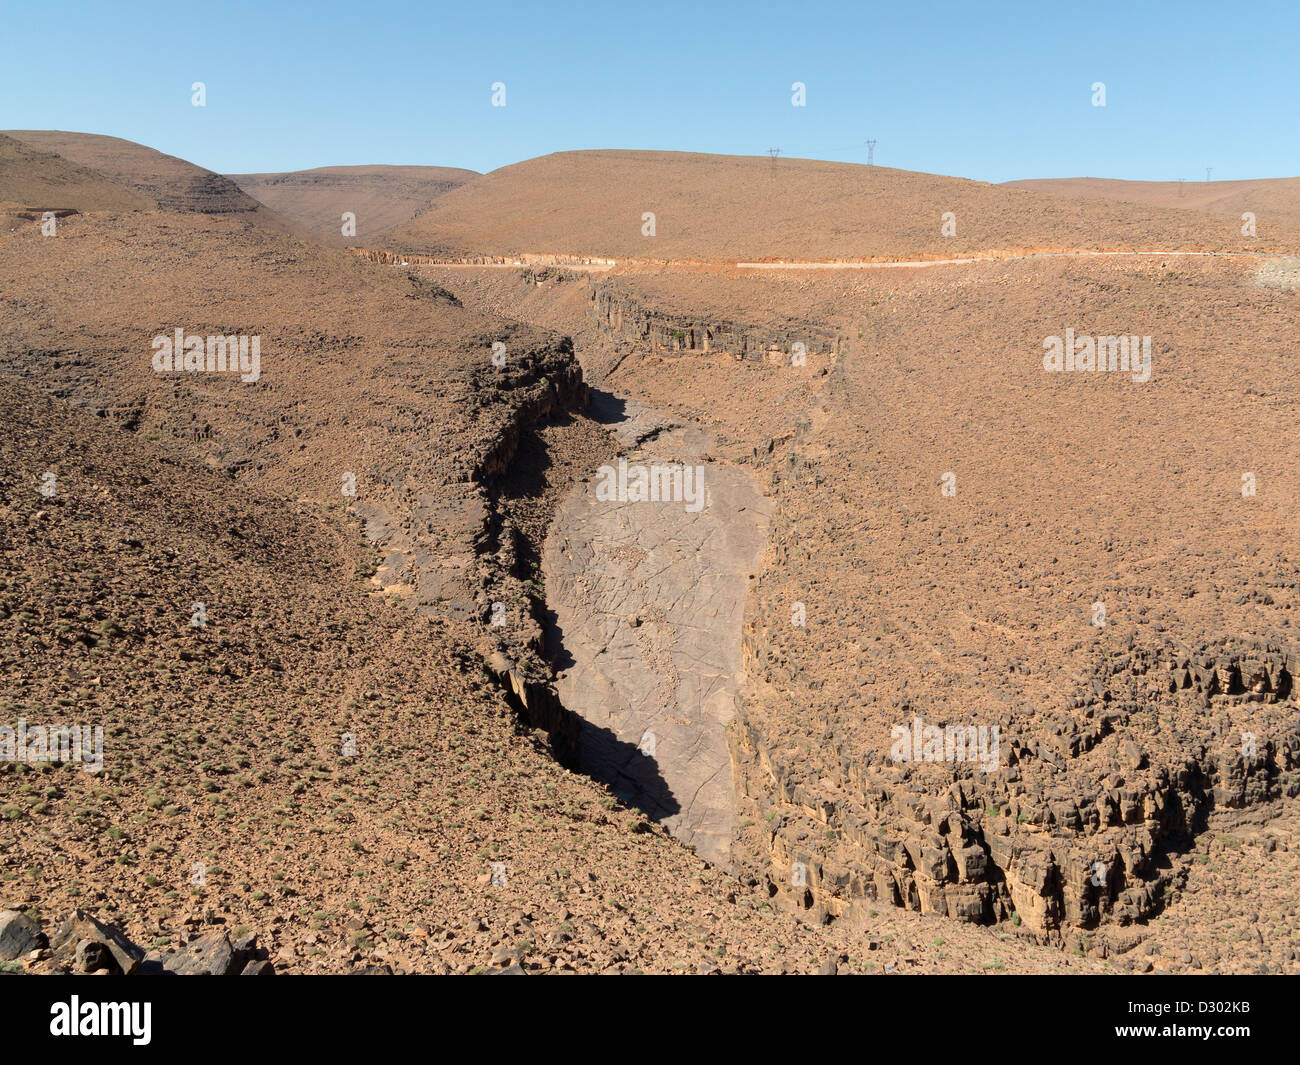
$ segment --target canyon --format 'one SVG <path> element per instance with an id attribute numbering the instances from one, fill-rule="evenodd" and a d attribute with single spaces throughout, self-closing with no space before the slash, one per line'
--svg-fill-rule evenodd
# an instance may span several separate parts
<path id="1" fill-rule="evenodd" d="M 559 153 L 483 175 L 441 167 L 221 176 L 127 141 L 18 130 L 0 137 L 4 543 L 0 614 L 10 718 L 102 722 L 103 774 L 2 764 L 3 910 L 46 914 L 91 903 L 138 941 L 176 952 L 220 922 L 258 932 L 278 971 L 982 971 L 1294 971 L 1300 946 L 1287 912 L 1296 868 L 1300 722 L 1294 679 L 1297 538 L 1290 216 L 1253 244 L 1227 215 L 846 165 L 660 153 Z M 1107 337 L 1118 327 L 1150 339 L 1150 376 L 1044 372 L 1044 337 Z M 260 337 L 257 376 L 153 372 L 150 338 Z M 352 195 L 387 211 L 351 245 L 327 232 Z M 925 727 L 976 741 L 975 759 L 925 747 Z M 895 743 L 918 722 L 922 747 L 901 758 Z M 942 236 L 937 219 L 955 209 L 962 238 Z M 62 955 L 32 960 L 37 972 L 77 964 Z M 39 227 L 46 206 L 60 208 L 55 236 Z M 660 236 L 640 233 L 649 206 Z"/>

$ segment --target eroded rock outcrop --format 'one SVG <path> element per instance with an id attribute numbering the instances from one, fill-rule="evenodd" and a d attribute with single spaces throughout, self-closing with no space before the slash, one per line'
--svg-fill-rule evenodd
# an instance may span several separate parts
<path id="1" fill-rule="evenodd" d="M 793 344 L 805 344 L 805 354 L 840 354 L 849 341 L 832 330 L 809 323 L 792 321 L 784 325 L 755 326 L 720 319 L 705 321 L 671 315 L 648 306 L 612 281 L 605 281 L 592 287 L 593 313 L 602 328 L 624 339 L 645 343 L 654 349 L 685 353 L 718 353 L 735 355 L 760 362 L 776 353 L 788 357 L 794 353 Z"/>
<path id="2" fill-rule="evenodd" d="M 234 939 L 222 928 L 212 928 L 173 950 L 146 951 L 129 939 L 118 925 L 101 920 L 78 908 L 61 921 L 48 940 L 38 923 L 26 915 L 12 911 L 0 912 L 0 960 L 20 959 L 25 971 L 36 974 L 189 975 L 274 975 L 275 969 L 267 950 L 259 945 L 256 933 L 240 929 Z"/>
<path id="3" fill-rule="evenodd" d="M 419 611 L 465 618 L 478 615 L 486 624 L 493 600 L 489 593 L 500 595 L 511 568 L 509 560 L 494 557 L 506 546 L 495 518 L 487 482 L 505 472 L 517 450 L 522 429 L 561 411 L 581 409 L 586 403 L 586 389 L 569 341 L 563 340 L 548 348 L 513 353 L 507 370 L 495 371 L 489 364 L 469 391 L 491 431 L 474 450 L 475 464 L 460 471 L 452 470 L 442 484 L 393 483 L 394 491 L 354 505 L 380 556 L 373 579 L 379 588 L 413 599 Z M 523 595 L 518 593 L 518 605 L 524 605 Z"/>
<path id="4" fill-rule="evenodd" d="M 1211 810 L 1259 803 L 1300 793 L 1300 721 L 1292 701 L 1292 657 L 1279 646 L 1228 641 L 1192 652 L 1170 647 L 1132 649 L 1103 659 L 1072 695 L 1055 731 L 1018 730 L 1013 720 L 1001 737 L 1001 764 L 988 774 L 972 762 L 950 766 L 946 787 L 933 766 L 901 765 L 830 740 L 813 766 L 742 712 L 732 734 L 740 789 L 751 807 L 764 814 L 769 851 L 768 883 L 822 920 L 843 916 L 862 898 L 980 923 L 1012 918 L 1039 935 L 1139 920 L 1155 913 L 1185 851 Z M 1191 758 L 1162 757 L 1174 748 L 1145 750 L 1135 737 L 1159 735 L 1158 719 L 1175 732 L 1197 725 L 1206 735 Z M 750 669 L 775 680 L 779 673 L 751 627 L 745 646 Z M 905 722 L 913 709 L 900 705 L 897 717 Z"/>

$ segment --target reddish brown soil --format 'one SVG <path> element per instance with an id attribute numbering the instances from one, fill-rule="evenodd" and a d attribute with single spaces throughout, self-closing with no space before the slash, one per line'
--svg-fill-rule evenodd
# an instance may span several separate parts
<path id="1" fill-rule="evenodd" d="M 1209 214 L 1231 216 L 1240 227 L 1244 211 L 1255 215 L 1257 232 L 1267 237 L 1283 229 L 1293 232 L 1300 223 L 1300 178 L 1279 178 L 1262 180 L 1161 182 L 1129 181 L 1091 178 L 1016 180 L 1005 187 L 1058 195 L 1071 200 L 1106 200 L 1186 211 L 1199 211 Z"/>
<path id="2" fill-rule="evenodd" d="M 257 930 L 282 970 L 338 972 L 386 960 L 402 971 L 553 970 L 1294 971 L 1300 714 L 1294 689 L 1297 527 L 1293 272 L 1287 263 L 1220 259 L 1039 259 L 864 272 L 740 272 L 736 259 L 913 258 L 1021 248 L 1296 249 L 1280 228 L 1248 242 L 1226 213 L 1090 200 L 876 168 L 665 153 L 566 153 L 508 167 L 450 190 L 386 242 L 395 251 L 632 256 L 642 261 L 594 275 L 536 261 L 518 270 L 385 266 L 296 236 L 226 179 L 130 143 L 78 134 L 19 133 L 0 141 L 0 199 L 26 206 L 63 194 L 78 211 L 43 238 L 37 220 L 12 213 L 0 228 L 1 720 L 104 724 L 106 770 L 0 764 L 0 907 L 28 908 L 48 923 L 80 905 L 147 945 L 177 944 L 213 922 Z M 772 530 L 744 608 L 745 682 L 729 738 L 737 814 L 729 867 L 711 867 L 556 757 L 570 721 L 552 699 L 542 647 L 545 592 L 534 567 L 557 507 L 619 446 L 579 408 L 585 380 L 711 433 L 715 461 L 743 466 L 767 493 Z M 998 726 L 1005 755 L 990 774 L 966 764 L 891 762 L 891 728 L 917 716 L 929 723 Z M 153 372 L 151 339 L 174 330 L 261 336 L 261 378 Z M 1152 336 L 1152 378 L 1043 373 L 1043 338 L 1064 332 Z M 328 200 L 300 184 L 281 206 L 306 218 Z M 639 233 L 643 210 L 658 214 L 653 252 Z M 514 619 L 503 632 L 487 626 L 496 600 Z M 957 212 L 959 238 L 939 236 L 940 213 Z"/>
<path id="3" fill-rule="evenodd" d="M 514 254 L 527 252 L 667 259 L 851 259 L 965 254 L 992 248 L 1124 247 L 1271 250 L 1298 246 L 1296 226 L 1270 228 L 1255 239 L 1242 237 L 1239 222 L 1191 211 L 1100 201 L 1067 200 L 1047 193 L 877 167 L 796 159 L 779 160 L 666 152 L 592 151 L 558 153 L 495 170 L 447 194 L 417 219 L 392 231 L 389 246 L 408 252 Z M 956 235 L 942 235 L 943 214 L 955 214 Z M 655 236 L 642 236 L 644 213 L 655 214 Z"/>

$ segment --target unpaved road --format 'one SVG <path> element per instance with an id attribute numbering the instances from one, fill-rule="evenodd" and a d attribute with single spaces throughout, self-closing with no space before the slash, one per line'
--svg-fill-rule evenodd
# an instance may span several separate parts
<path id="1" fill-rule="evenodd" d="M 591 412 L 614 432 L 630 464 L 698 464 L 704 468 L 704 507 L 694 514 L 680 501 L 598 501 L 595 481 L 577 486 L 561 504 L 546 540 L 542 562 L 548 605 L 553 614 L 550 651 L 559 669 L 557 688 L 562 704 L 585 721 L 580 740 L 580 765 L 712 861 L 726 861 L 732 833 L 734 790 L 725 732 L 743 676 L 741 629 L 749 580 L 765 544 L 769 522 L 768 502 L 745 470 L 709 459 L 708 434 L 661 418 L 633 401 L 596 393 Z"/>
<path id="2" fill-rule="evenodd" d="M 1205 251 L 1120 250 L 1046 250 L 1021 252 L 1009 251 L 996 251 L 965 257 L 922 259 L 906 259 L 875 261 L 842 261 L 738 262 L 733 265 L 739 269 L 780 270 L 848 270 L 927 267 L 1031 259 L 1105 257 L 1208 257 L 1286 259 L 1295 257 L 1276 253 Z"/>
<path id="3" fill-rule="evenodd" d="M 415 256 L 396 265 L 473 269 L 495 268 L 516 269 L 533 266 L 547 266 L 582 272 L 606 272 L 612 270 L 651 270 L 676 269 L 700 272 L 724 272 L 736 270 L 801 271 L 900 269 L 972 264 L 1030 259 L 1112 257 L 1194 257 L 1300 261 L 1300 256 L 1285 253 L 1200 250 L 1124 249 L 996 249 L 964 256 L 849 260 L 796 260 L 748 261 L 698 259 L 604 258 L 577 255 L 525 254 L 505 261 L 476 263 L 457 260 Z"/>

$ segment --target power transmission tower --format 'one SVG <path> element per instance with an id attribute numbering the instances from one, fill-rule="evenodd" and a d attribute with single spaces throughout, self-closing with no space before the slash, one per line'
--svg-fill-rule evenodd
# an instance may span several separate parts
<path id="1" fill-rule="evenodd" d="M 874 165 L 874 149 L 877 143 L 875 139 L 865 141 L 868 148 L 868 156 L 867 165 Z"/>
<path id="2" fill-rule="evenodd" d="M 1211 179 L 1212 167 L 1206 167 L 1206 180 L 1208 183 Z"/>
<path id="3" fill-rule="evenodd" d="M 777 147 L 773 147 L 768 149 L 772 162 L 771 172 L 774 177 L 776 175 L 777 163 L 778 158 L 781 153 L 781 148 Z"/>

